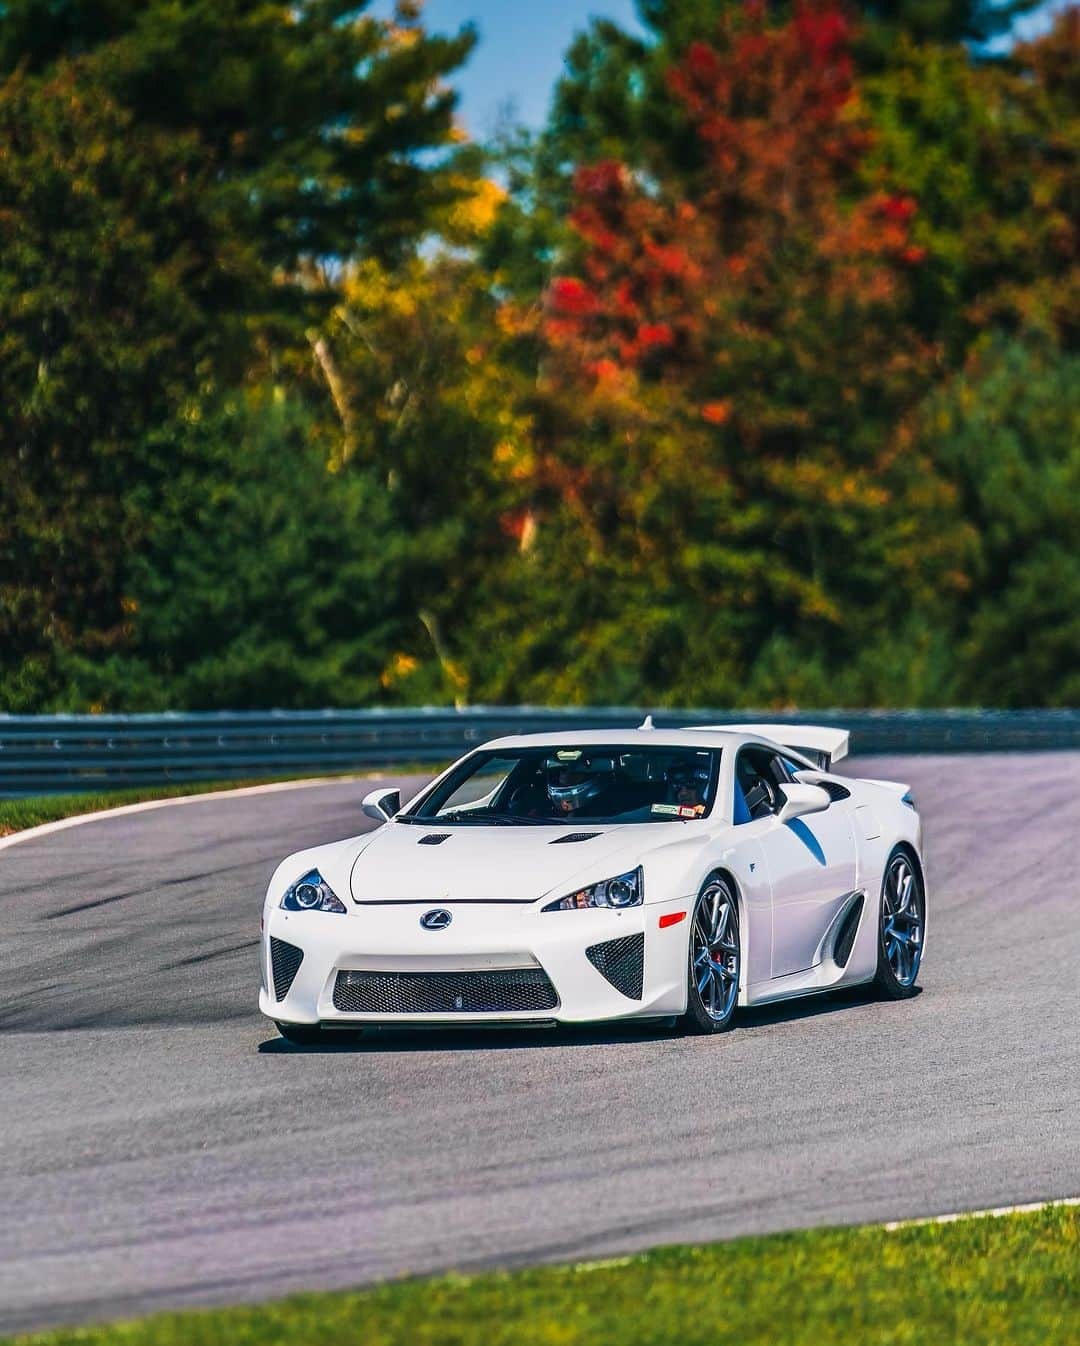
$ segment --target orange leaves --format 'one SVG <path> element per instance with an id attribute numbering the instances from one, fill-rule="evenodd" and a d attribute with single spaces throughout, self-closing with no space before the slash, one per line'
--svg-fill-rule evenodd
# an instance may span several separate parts
<path id="1" fill-rule="evenodd" d="M 727 422 L 730 417 L 732 408 L 729 400 L 712 401 L 703 405 L 701 409 L 702 419 L 711 424 L 718 426 Z"/>

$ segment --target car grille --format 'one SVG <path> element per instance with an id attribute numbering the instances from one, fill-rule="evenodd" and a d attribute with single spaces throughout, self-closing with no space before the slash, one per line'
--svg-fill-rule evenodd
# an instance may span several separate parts
<path id="1" fill-rule="evenodd" d="M 303 951 L 296 946 L 271 936 L 270 941 L 271 962 L 274 984 L 275 998 L 279 1001 L 285 1000 L 304 957 Z"/>
<path id="2" fill-rule="evenodd" d="M 586 955 L 593 965 L 617 990 L 630 999 L 641 1000 L 643 992 L 644 933 L 640 933 L 591 946 L 586 949 Z"/>
<path id="3" fill-rule="evenodd" d="M 543 1011 L 556 1008 L 559 1002 L 554 986 L 541 968 L 477 972 L 434 972 L 430 973 L 339 971 L 334 987 L 333 1004 L 340 1012 L 361 1014 L 409 1014 L 500 1013 Z"/>

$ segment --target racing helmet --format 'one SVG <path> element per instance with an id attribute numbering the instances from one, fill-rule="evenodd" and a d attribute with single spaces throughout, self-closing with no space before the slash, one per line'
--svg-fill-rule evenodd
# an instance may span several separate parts
<path id="1" fill-rule="evenodd" d="M 610 757 L 589 758 L 580 752 L 572 756 L 568 753 L 546 760 L 545 769 L 548 798 L 555 805 L 571 804 L 576 807 L 599 794 L 603 787 L 602 774 L 614 771 L 614 763 Z"/>

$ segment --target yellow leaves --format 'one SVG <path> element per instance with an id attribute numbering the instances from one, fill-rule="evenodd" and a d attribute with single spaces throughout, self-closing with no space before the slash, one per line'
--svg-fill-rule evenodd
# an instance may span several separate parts
<path id="1" fill-rule="evenodd" d="M 506 193 L 497 183 L 490 179 L 473 180 L 458 176 L 451 179 L 451 185 L 463 193 L 450 209 L 447 218 L 448 231 L 455 239 L 466 240 L 478 238 L 489 230 L 500 207 L 506 198 Z"/>
<path id="2" fill-rule="evenodd" d="M 402 652 L 396 652 L 380 676 L 380 682 L 383 687 L 389 689 L 415 672 L 419 666 L 419 661 L 415 656 Z"/>

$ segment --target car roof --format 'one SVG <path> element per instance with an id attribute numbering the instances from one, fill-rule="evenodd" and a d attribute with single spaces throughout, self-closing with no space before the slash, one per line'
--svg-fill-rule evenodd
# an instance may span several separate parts
<path id="1" fill-rule="evenodd" d="M 685 747 L 704 749 L 734 748 L 746 743 L 763 743 L 775 748 L 781 747 L 770 740 L 742 732 L 699 728 L 669 729 L 665 728 L 639 729 L 600 729 L 514 735 L 495 739 L 478 746 L 489 749 L 572 746 L 615 746 L 648 748 Z"/>

